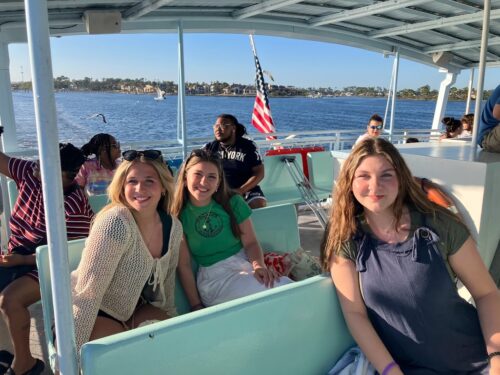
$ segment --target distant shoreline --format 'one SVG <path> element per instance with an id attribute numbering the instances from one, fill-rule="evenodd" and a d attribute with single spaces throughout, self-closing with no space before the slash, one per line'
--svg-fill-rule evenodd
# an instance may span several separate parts
<path id="1" fill-rule="evenodd" d="M 299 98 L 315 100 L 329 100 L 339 98 L 368 99 L 386 99 L 387 97 L 376 95 L 372 96 L 366 95 L 327 95 L 320 97 L 309 97 L 305 95 L 294 95 L 284 96 L 286 95 L 277 96 L 269 95 L 270 98 L 275 99 L 280 99 Z M 93 91 L 89 90 L 55 90 L 56 93 L 81 93 L 96 94 L 100 93 L 113 94 L 138 95 L 155 97 L 154 93 L 135 93 L 123 91 L 109 90 L 97 90 Z M 230 94 L 186 94 L 186 96 L 195 97 L 214 97 L 237 98 L 254 98 L 256 95 Z M 434 98 L 404 97 L 398 96 L 397 99 L 402 100 L 429 101 L 433 101 L 437 100 Z M 32 92 L 32 90 L 16 89 L 12 89 L 12 92 Z M 448 101 L 464 101 L 467 99 L 457 99 L 449 98 Z M 176 97 L 176 94 L 167 94 L 166 97 Z M 472 99 L 473 102 L 476 99 Z"/>

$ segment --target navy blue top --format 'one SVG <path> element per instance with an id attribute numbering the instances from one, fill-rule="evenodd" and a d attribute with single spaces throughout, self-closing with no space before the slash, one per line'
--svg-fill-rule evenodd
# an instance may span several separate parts
<path id="1" fill-rule="evenodd" d="M 360 286 L 370 321 L 383 342 L 405 375 L 428 374 L 476 374 L 487 373 L 487 355 L 476 309 L 459 296 L 454 283 L 450 277 L 443 257 L 437 246 L 440 237 L 427 225 L 422 213 L 424 224 L 415 230 L 406 241 L 396 244 L 388 244 L 379 240 L 368 232 L 361 232 L 354 238 L 359 251 L 356 261 L 356 268 L 359 273 Z"/>
<path id="2" fill-rule="evenodd" d="M 220 141 L 214 141 L 205 145 L 204 148 L 212 152 L 217 152 L 221 158 L 226 181 L 231 189 L 238 189 L 253 176 L 253 169 L 254 167 L 262 164 L 262 160 L 256 145 L 253 141 L 245 138 L 237 138 L 232 146 L 224 146 Z"/>

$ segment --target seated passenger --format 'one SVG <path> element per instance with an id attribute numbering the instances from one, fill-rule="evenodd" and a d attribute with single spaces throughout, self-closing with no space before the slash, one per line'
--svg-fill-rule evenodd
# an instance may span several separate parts
<path id="1" fill-rule="evenodd" d="M 112 179 L 117 166 L 117 159 L 121 157 L 120 143 L 112 136 L 108 134 L 100 133 L 92 137 L 89 142 L 83 145 L 81 149 L 85 156 L 96 155 L 92 159 L 85 161 L 76 178 L 77 183 L 86 191 L 88 195 L 93 195 L 106 194 L 106 190 Z"/>
<path id="2" fill-rule="evenodd" d="M 377 114 L 373 114 L 369 119 L 369 121 L 366 129 L 366 133 L 365 133 L 358 137 L 355 143 L 355 145 L 364 140 L 370 138 L 375 138 L 379 137 L 383 129 L 383 119 Z"/>
<path id="3" fill-rule="evenodd" d="M 440 136 L 440 140 L 443 139 L 457 138 L 462 132 L 463 128 L 462 126 L 462 122 L 452 117 L 444 117 L 441 121 L 445 128 L 445 132 Z"/>
<path id="4" fill-rule="evenodd" d="M 0 152 L 0 172 L 16 182 L 19 194 L 12 210 L 9 226 L 11 231 L 8 246 L 9 253 L 0 257 L 0 310 L 6 323 L 14 349 L 14 359 L 6 374 L 38 374 L 43 371 L 44 363 L 32 356 L 29 345 L 30 325 L 30 315 L 27 307 L 41 299 L 35 256 L 36 247 L 47 243 L 46 227 L 40 174 L 37 162 L 13 158 Z M 93 214 L 84 193 L 73 180 L 85 159 L 80 150 L 71 144 L 60 144 L 60 153 L 64 199 L 64 206 L 67 235 L 68 240 L 87 237 Z"/>
<path id="5" fill-rule="evenodd" d="M 474 118 L 474 113 L 470 113 L 465 115 L 461 118 L 462 128 L 463 128 L 462 133 L 457 137 L 462 138 L 468 138 L 472 137 Z"/>
<path id="6" fill-rule="evenodd" d="M 240 124 L 234 116 L 227 114 L 221 114 L 217 119 L 213 127 L 215 137 L 215 141 L 209 143 L 203 147 L 211 152 L 217 152 L 221 158 L 227 183 L 231 189 L 234 189 L 238 194 L 242 195 L 247 203 L 252 209 L 264 207 L 267 205 L 266 199 L 258 184 L 264 177 L 264 167 L 258 149 L 254 142 L 242 137 L 247 133 L 244 125 Z"/>
<path id="7" fill-rule="evenodd" d="M 419 142 L 418 138 L 412 137 L 408 137 L 410 138 L 407 138 L 405 143 L 417 143 Z"/>
<path id="8" fill-rule="evenodd" d="M 498 153 L 500 151 L 500 127 L 498 126 L 500 123 L 500 85 L 498 85 L 491 95 L 484 106 L 479 119 L 478 139 L 477 142 L 485 151 Z"/>
<path id="9" fill-rule="evenodd" d="M 217 155 L 205 150 L 194 150 L 181 167 L 178 177 L 173 213 L 181 218 L 188 248 L 181 248 L 178 272 L 189 302 L 193 310 L 217 304 L 291 282 L 289 278 L 283 277 L 279 280 L 276 274 L 267 268 L 264 262 L 263 253 L 255 234 L 250 216 L 252 211 L 241 196 L 229 190 L 224 180 L 224 174 L 220 160 Z M 199 266 L 196 283 L 191 269 L 191 255 Z"/>
<path id="10" fill-rule="evenodd" d="M 354 339 L 376 370 L 382 374 L 488 374 L 499 373 L 500 366 L 500 295 L 476 248 L 475 243 L 465 225 L 451 212 L 429 201 L 414 180 L 403 158 L 392 144 L 382 139 L 368 139 L 356 146 L 344 163 L 335 186 L 333 208 L 321 252 L 323 267 L 330 271 L 347 325 Z M 459 296 L 456 287 L 457 277 L 473 295 L 477 309 Z M 489 355 L 491 368 L 487 367 Z"/>
<path id="11" fill-rule="evenodd" d="M 137 151 L 129 150 L 123 153 L 123 161 L 119 166 L 108 189 L 110 204 L 104 207 L 95 218 L 78 267 L 72 274 L 73 306 L 77 347 L 79 349 L 86 342 L 137 327 L 148 321 L 164 320 L 177 314 L 174 302 L 175 274 L 182 237 L 182 226 L 179 220 L 170 214 L 173 189 L 173 179 L 164 162 L 160 151 L 154 150 Z"/>

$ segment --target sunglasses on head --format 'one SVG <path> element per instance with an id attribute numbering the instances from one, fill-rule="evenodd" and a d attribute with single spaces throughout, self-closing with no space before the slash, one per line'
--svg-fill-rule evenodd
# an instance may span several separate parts
<path id="1" fill-rule="evenodd" d="M 141 151 L 133 150 L 128 150 L 122 153 L 122 155 L 124 160 L 128 161 L 132 161 L 136 159 L 141 156 L 151 160 L 162 159 L 162 155 L 161 151 L 157 150 L 145 150 Z"/>
<path id="2" fill-rule="evenodd" d="M 376 126 L 372 125 L 368 127 L 373 130 L 382 130 L 383 125 L 382 127 L 382 125 L 378 125 Z"/>

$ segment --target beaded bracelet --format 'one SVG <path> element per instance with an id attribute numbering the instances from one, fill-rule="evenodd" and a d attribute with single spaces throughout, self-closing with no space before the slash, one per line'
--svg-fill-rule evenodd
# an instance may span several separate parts
<path id="1" fill-rule="evenodd" d="M 498 352 L 493 352 L 488 355 L 488 363 L 490 363 L 493 357 L 496 356 L 500 356 L 500 351 L 496 351 Z"/>
<path id="2" fill-rule="evenodd" d="M 381 374 L 382 375 L 387 375 L 393 367 L 397 366 L 397 363 L 393 361 L 391 362 L 387 365 L 386 366 L 383 370 Z"/>

